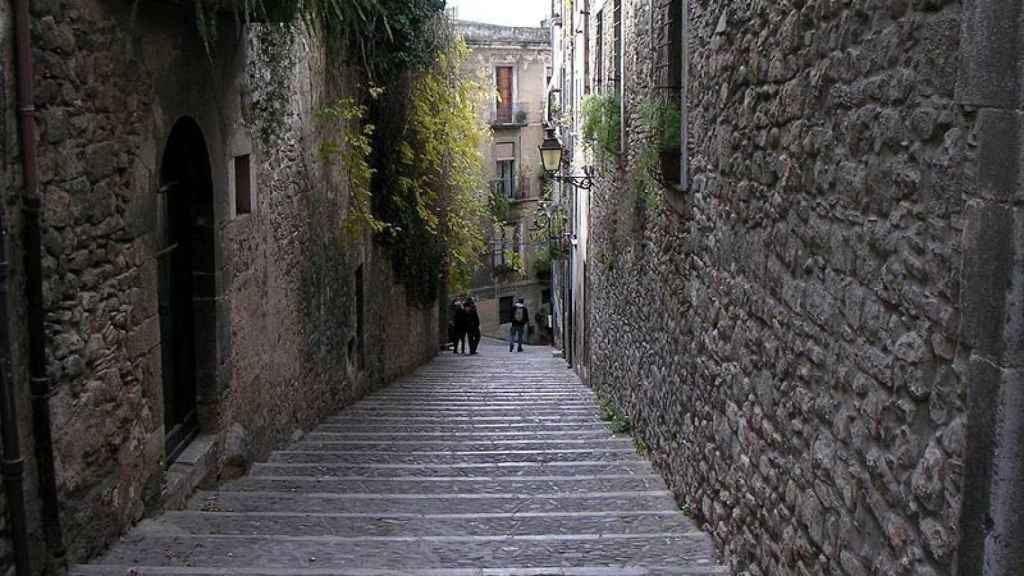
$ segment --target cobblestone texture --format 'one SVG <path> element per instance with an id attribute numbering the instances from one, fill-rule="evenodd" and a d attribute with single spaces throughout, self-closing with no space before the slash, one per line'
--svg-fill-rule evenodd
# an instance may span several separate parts
<path id="1" fill-rule="evenodd" d="M 73 567 L 71 575 L 123 575 L 133 568 L 141 574 L 357 574 L 368 576 L 398 573 L 444 576 L 521 575 L 633 576 L 725 574 L 715 560 L 711 540 L 680 512 L 662 480 L 635 452 L 628 437 L 612 435 L 599 420 L 591 394 L 545 349 L 510 355 L 502 346 L 484 344 L 478 358 L 445 355 L 418 373 L 332 417 L 327 424 L 254 468 L 249 476 L 193 498 L 187 509 L 144 522 L 93 565 Z M 495 411 L 510 415 L 499 421 L 487 415 Z M 394 414 L 394 419 L 372 417 L 371 413 Z M 550 420 L 531 417 L 539 413 L 550 414 Z M 452 418 L 449 411 L 474 415 Z M 438 422 L 447 422 L 445 431 L 437 432 Z M 571 423 L 558 423 L 561 411 Z"/>
<path id="2" fill-rule="evenodd" d="M 957 361 L 964 201 L 974 164 L 974 115 L 954 102 L 962 3 L 947 1 L 688 1 L 690 187 L 685 191 L 663 191 L 647 206 L 637 197 L 631 172 L 645 136 L 638 130 L 640 102 L 663 95 L 657 34 L 665 18 L 664 2 L 623 0 L 625 153 L 620 166 L 609 164 L 591 194 L 588 280 L 589 384 L 616 402 L 634 423 L 677 496 L 696 510 L 737 573 L 771 576 L 814 574 L 950 575 L 955 568 L 964 450 L 965 404 L 964 365 Z M 605 55 L 612 45 L 611 1 L 604 3 Z"/>

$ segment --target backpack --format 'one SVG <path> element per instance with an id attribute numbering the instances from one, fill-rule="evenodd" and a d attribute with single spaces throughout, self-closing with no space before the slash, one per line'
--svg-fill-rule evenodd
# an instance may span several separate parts
<path id="1" fill-rule="evenodd" d="M 513 314 L 513 319 L 515 323 L 520 324 L 525 322 L 525 308 L 521 306 L 515 306 Z"/>

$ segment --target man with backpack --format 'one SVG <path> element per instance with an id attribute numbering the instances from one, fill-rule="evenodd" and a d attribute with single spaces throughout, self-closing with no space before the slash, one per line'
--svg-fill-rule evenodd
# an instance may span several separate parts
<path id="1" fill-rule="evenodd" d="M 511 353 L 518 343 L 518 352 L 523 352 L 522 348 L 529 322 L 529 313 L 523 298 L 519 298 L 513 306 L 512 315 L 512 321 L 510 335 L 510 351 Z"/>

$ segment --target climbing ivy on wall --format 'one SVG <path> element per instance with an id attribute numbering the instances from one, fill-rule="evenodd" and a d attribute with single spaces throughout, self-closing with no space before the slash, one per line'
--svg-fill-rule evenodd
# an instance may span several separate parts
<path id="1" fill-rule="evenodd" d="M 476 113 L 487 93 L 482 84 L 464 78 L 460 68 L 469 56 L 469 49 L 456 35 L 453 23 L 442 16 L 445 0 L 197 0 L 196 15 L 198 29 L 209 54 L 216 35 L 215 12 L 233 9 L 238 22 L 259 22 L 268 29 L 260 45 L 282 52 L 292 50 L 286 35 L 304 30 L 323 39 L 328 65 L 344 67 L 362 79 L 362 88 L 325 106 L 320 112 L 325 138 L 322 155 L 344 177 L 350 198 L 342 225 L 352 235 L 368 234 L 389 247 L 397 275 L 414 299 L 425 306 L 434 301 L 444 278 L 454 290 L 466 288 L 484 246 L 482 228 L 487 210 L 480 144 L 488 132 Z M 258 123 L 264 145 L 270 145 L 287 109 L 287 88 L 279 94 L 263 105 L 266 118 Z M 280 66 L 289 60 L 271 58 L 268 85 L 288 86 L 290 71 Z"/>
<path id="2" fill-rule="evenodd" d="M 430 230 L 437 232 L 443 240 L 447 256 L 449 287 L 454 291 L 468 288 L 477 261 L 485 246 L 481 225 L 485 218 L 486 199 L 482 192 L 485 188 L 480 147 L 488 133 L 477 113 L 487 92 L 483 85 L 462 75 L 460 70 L 470 55 L 468 45 L 461 38 L 452 40 L 438 55 L 432 67 L 413 83 L 411 126 L 414 131 L 418 154 L 412 155 L 412 148 L 407 148 L 403 159 L 420 163 L 420 175 L 411 181 L 411 191 L 418 202 L 418 210 Z"/>
<path id="3" fill-rule="evenodd" d="M 445 277 L 451 289 L 467 288 L 475 265 L 484 248 L 483 227 L 486 201 L 480 145 L 488 132 L 477 113 L 487 93 L 483 85 L 463 76 L 460 69 L 469 56 L 468 46 L 455 35 L 453 24 L 438 16 L 424 33 L 432 36 L 420 44 L 437 47 L 428 66 L 408 68 L 388 80 L 386 89 L 369 87 L 362 91 L 363 102 L 348 98 L 327 107 L 322 115 L 334 128 L 329 134 L 325 152 L 346 176 L 352 198 L 345 224 L 350 231 L 367 230 L 380 242 L 389 246 L 397 275 L 419 304 L 432 304 Z"/>

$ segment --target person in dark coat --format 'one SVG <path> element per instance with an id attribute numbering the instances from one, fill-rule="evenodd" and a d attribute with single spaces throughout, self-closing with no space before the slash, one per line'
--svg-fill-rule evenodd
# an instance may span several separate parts
<path id="1" fill-rule="evenodd" d="M 453 353 L 458 353 L 458 343 L 461 338 L 459 331 L 459 318 L 462 313 L 463 303 L 462 299 L 457 297 L 451 301 L 448 313 L 448 338 L 451 344 Z"/>
<path id="2" fill-rule="evenodd" d="M 464 306 L 464 313 L 466 321 L 466 328 L 470 351 L 470 355 L 476 355 L 478 346 L 481 339 L 480 320 L 475 303 L 472 299 L 466 299 Z"/>
<path id="3" fill-rule="evenodd" d="M 466 351 L 467 323 L 468 319 L 464 305 L 465 299 L 460 298 L 457 302 L 457 307 L 454 314 L 454 323 L 455 341 L 453 345 L 453 352 L 457 354 L 461 353 L 465 355 Z"/>

